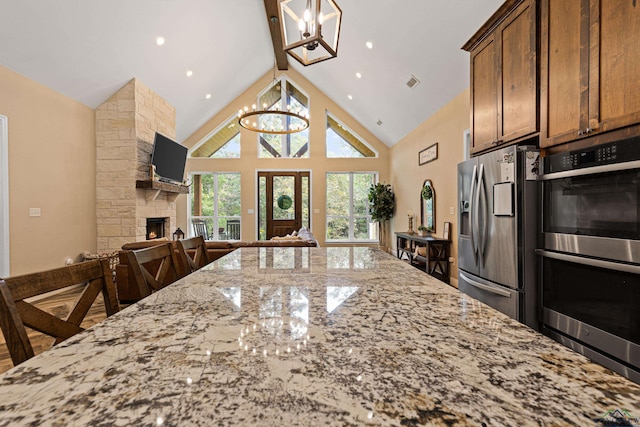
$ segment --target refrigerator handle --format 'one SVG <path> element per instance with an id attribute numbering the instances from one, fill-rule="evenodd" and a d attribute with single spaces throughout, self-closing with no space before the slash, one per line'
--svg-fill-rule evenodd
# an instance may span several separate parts
<path id="1" fill-rule="evenodd" d="M 487 195 L 485 187 L 484 167 L 481 163 L 480 168 L 478 183 L 478 224 L 480 227 L 480 221 L 479 217 L 481 211 L 483 216 L 481 224 L 481 228 L 478 229 L 479 242 L 478 243 L 478 251 L 483 264 L 484 262 L 487 239 L 488 212 Z"/>
<path id="2" fill-rule="evenodd" d="M 473 230 L 477 233 L 478 237 L 476 244 L 477 257 L 481 259 L 479 265 L 482 266 L 483 262 L 484 254 L 482 248 L 483 248 L 484 238 L 480 228 L 480 215 L 483 211 L 482 207 L 480 204 L 480 198 L 483 192 L 482 190 L 483 186 L 482 184 L 484 180 L 484 164 L 480 163 L 480 170 L 478 173 L 478 187 L 476 191 L 476 196 L 474 202 L 475 208 Z M 483 224 L 487 220 L 483 218 Z"/>
<path id="3" fill-rule="evenodd" d="M 470 189 L 469 208 L 469 218 L 471 233 L 470 232 L 472 250 L 474 254 L 475 262 L 477 265 L 477 247 L 475 237 L 476 229 L 476 219 L 475 215 L 476 209 L 475 210 L 476 205 L 474 201 L 474 195 L 476 190 L 477 172 L 477 165 L 474 165 L 473 169 L 471 185 Z"/>

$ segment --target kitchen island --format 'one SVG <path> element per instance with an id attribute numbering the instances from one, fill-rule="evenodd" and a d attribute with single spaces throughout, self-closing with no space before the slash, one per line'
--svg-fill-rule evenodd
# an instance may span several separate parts
<path id="1" fill-rule="evenodd" d="M 0 425 L 128 426 L 241 425 L 502 425 L 593 425 L 610 410 L 640 418 L 640 386 L 620 376 L 381 251 L 368 248 L 241 248 L 0 376 Z"/>

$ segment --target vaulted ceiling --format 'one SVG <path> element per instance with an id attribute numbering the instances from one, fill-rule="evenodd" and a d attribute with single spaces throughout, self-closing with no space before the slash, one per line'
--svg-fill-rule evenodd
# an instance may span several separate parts
<path id="1" fill-rule="evenodd" d="M 166 99 L 177 109 L 177 139 L 184 140 L 265 73 L 274 67 L 274 54 L 264 0 L 0 0 L 0 64 L 94 108 L 134 77 Z M 386 144 L 392 146 L 469 85 L 469 56 L 459 48 L 490 16 L 504 0 L 337 0 L 344 14 L 337 58 L 306 67 L 291 59 L 288 66 L 298 71 Z M 413 76 L 421 82 L 411 90 L 406 83 Z M 165 37 L 164 46 L 156 45 L 157 37 Z M 373 50 L 364 46 L 367 41 L 373 42 Z"/>

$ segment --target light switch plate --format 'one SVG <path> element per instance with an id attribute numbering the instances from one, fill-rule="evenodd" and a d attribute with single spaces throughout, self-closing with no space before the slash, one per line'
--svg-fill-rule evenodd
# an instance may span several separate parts
<path id="1" fill-rule="evenodd" d="M 254 214 L 254 209 L 248 209 L 247 212 L 249 214 Z"/>
<path id="2" fill-rule="evenodd" d="M 453 215 L 454 213 L 454 207 L 450 207 L 450 214 Z"/>
<path id="3" fill-rule="evenodd" d="M 320 213 L 320 209 L 315 209 L 313 210 L 314 214 L 318 214 Z"/>
<path id="4" fill-rule="evenodd" d="M 41 215 L 41 209 L 39 208 L 29 208 L 29 216 L 32 217 L 40 217 Z"/>

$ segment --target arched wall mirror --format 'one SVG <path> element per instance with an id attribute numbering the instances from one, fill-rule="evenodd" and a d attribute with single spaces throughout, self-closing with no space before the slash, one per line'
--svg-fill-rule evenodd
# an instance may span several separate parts
<path id="1" fill-rule="evenodd" d="M 426 179 L 423 184 L 420 195 L 421 215 L 421 225 L 427 228 L 430 233 L 435 233 L 436 229 L 435 224 L 436 224 L 435 213 L 435 204 L 436 194 L 431 180 Z"/>

